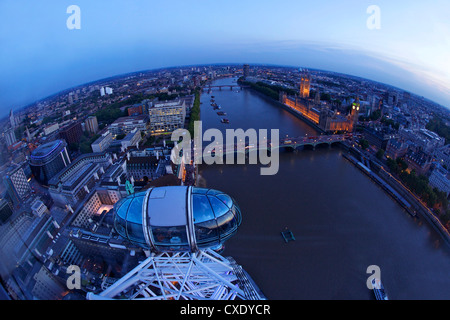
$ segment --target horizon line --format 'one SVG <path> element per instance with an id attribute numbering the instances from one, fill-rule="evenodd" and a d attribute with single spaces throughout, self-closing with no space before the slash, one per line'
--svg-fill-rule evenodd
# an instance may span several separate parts
<path id="1" fill-rule="evenodd" d="M 218 66 L 222 65 L 227 66 L 235 66 L 247 64 L 257 66 L 279 67 L 288 68 L 302 68 L 310 70 L 326 72 L 347 76 L 370 81 L 412 94 L 420 98 L 425 99 L 443 108 L 448 111 L 450 111 L 450 106 L 447 107 L 431 99 L 402 88 L 386 83 L 356 75 L 335 71 L 316 68 L 308 68 L 300 66 L 266 63 L 258 63 L 243 62 L 239 63 L 218 63 L 196 64 L 165 66 L 147 69 L 144 69 L 117 74 L 100 78 L 69 87 L 65 88 L 36 100 L 20 107 L 12 108 L 9 110 L 18 111 L 22 111 L 33 106 L 33 105 L 45 100 L 52 98 L 52 97 L 80 87 L 91 85 L 97 82 L 101 82 L 110 79 L 138 73 L 169 69 L 192 67 Z M 3 121 L 4 117 L 1 118 Z"/>

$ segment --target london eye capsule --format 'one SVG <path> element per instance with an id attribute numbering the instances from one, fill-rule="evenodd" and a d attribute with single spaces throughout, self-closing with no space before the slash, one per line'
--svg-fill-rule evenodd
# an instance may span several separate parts
<path id="1" fill-rule="evenodd" d="M 143 192 L 139 192 L 122 199 L 114 205 L 114 225 L 116 232 L 131 242 L 142 247 L 156 252 L 169 251 L 196 251 L 200 249 L 209 248 L 220 250 L 226 240 L 235 234 L 242 220 L 241 212 L 236 202 L 228 195 L 218 190 L 183 186 L 170 186 L 166 187 L 155 187 Z"/>

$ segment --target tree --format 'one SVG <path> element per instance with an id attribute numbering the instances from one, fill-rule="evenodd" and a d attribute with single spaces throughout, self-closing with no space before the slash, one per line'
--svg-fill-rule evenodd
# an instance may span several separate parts
<path id="1" fill-rule="evenodd" d="M 401 158 L 399 156 L 396 160 L 397 165 L 398 164 L 400 171 L 406 170 L 408 168 L 408 164 Z"/>
<path id="2" fill-rule="evenodd" d="M 188 131 L 190 132 L 192 139 L 194 136 L 194 122 L 200 120 L 200 92 L 201 91 L 197 90 L 195 92 L 195 97 L 192 109 L 191 108 L 190 120 L 188 126 Z"/>
<path id="3" fill-rule="evenodd" d="M 383 158 L 385 151 L 383 149 L 379 149 L 376 154 L 375 156 L 380 160 Z"/>
<path id="4" fill-rule="evenodd" d="M 448 223 L 450 220 L 450 210 L 447 209 L 443 214 L 439 217 L 441 221 L 444 225 Z"/>
<path id="5" fill-rule="evenodd" d="M 388 158 L 386 162 L 386 163 L 388 167 L 392 173 L 397 174 L 400 172 L 398 164 L 396 161 L 390 158 Z"/>
<path id="6" fill-rule="evenodd" d="M 440 136 L 445 138 L 446 140 L 446 144 L 450 143 L 450 126 L 447 126 L 444 120 L 438 116 L 434 116 L 432 120 L 431 120 L 427 123 L 426 128 L 427 129 L 436 133 Z"/>
<path id="7" fill-rule="evenodd" d="M 361 139 L 360 141 L 360 145 L 363 150 L 366 150 L 369 146 L 369 142 L 365 139 Z"/>
<path id="8" fill-rule="evenodd" d="M 370 118 L 370 120 L 374 121 L 379 119 L 381 116 L 381 110 L 377 109 L 379 110 L 376 110 L 373 112 L 372 113 L 369 118 Z"/>

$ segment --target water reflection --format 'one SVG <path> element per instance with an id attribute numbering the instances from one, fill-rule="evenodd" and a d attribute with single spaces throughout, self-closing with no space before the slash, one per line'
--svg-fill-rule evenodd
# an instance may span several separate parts
<path id="1" fill-rule="evenodd" d="M 424 221 L 411 217 L 381 189 L 341 156 L 341 150 L 337 147 L 306 149 L 296 152 L 281 152 L 280 157 L 280 169 L 277 175 L 264 177 L 259 174 L 259 165 L 226 165 L 200 166 L 201 183 L 234 196 L 241 207 L 243 216 L 242 225 L 237 235 L 228 241 L 224 254 L 232 256 L 249 272 L 269 299 L 373 299 L 373 294 L 365 285 L 368 276 L 366 272 L 368 265 L 378 265 L 381 269 L 383 281 L 391 299 L 450 299 L 450 260 L 448 247 L 442 245 L 438 234 Z M 289 136 L 316 135 L 315 130 L 280 108 L 276 103 L 246 89 L 237 93 L 224 90 L 211 92 L 231 121 L 227 128 L 280 128 L 280 137 Z M 204 130 L 217 126 L 217 116 L 208 104 L 210 95 L 204 94 L 201 114 Z M 279 233 L 287 226 L 295 235 L 296 241 L 285 243 Z M 216 84 L 230 83 L 232 79 L 221 79 Z"/>

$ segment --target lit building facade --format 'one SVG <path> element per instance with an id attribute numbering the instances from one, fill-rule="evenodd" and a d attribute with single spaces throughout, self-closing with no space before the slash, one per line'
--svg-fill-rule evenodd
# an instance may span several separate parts
<path id="1" fill-rule="evenodd" d="M 150 125 L 150 130 L 152 134 L 159 134 L 167 132 L 171 132 L 179 128 L 183 128 L 185 120 L 186 114 L 186 106 L 184 100 L 179 100 L 175 101 L 159 103 L 155 103 L 153 106 L 149 107 Z"/>
<path id="2" fill-rule="evenodd" d="M 299 93 L 301 98 L 309 98 L 311 81 L 311 77 L 308 71 L 302 71 L 300 77 Z"/>
<path id="3" fill-rule="evenodd" d="M 119 118 L 111 124 L 108 128 L 112 135 L 114 136 L 122 134 L 127 134 L 137 128 L 140 131 L 146 133 L 148 129 L 148 115 L 138 115 L 140 116 L 128 117 L 123 117 Z"/>
<path id="4" fill-rule="evenodd" d="M 344 115 L 338 113 L 330 110 L 325 107 L 320 109 L 312 102 L 303 98 L 288 96 L 284 92 L 280 92 L 279 101 L 290 109 L 321 129 L 326 132 L 352 132 L 355 128 L 357 122 L 359 111 L 359 105 L 353 105 L 350 114 Z"/>
<path id="5" fill-rule="evenodd" d="M 294 97 L 288 96 L 283 92 L 281 96 L 280 102 L 286 105 L 313 123 L 317 125 L 319 124 L 320 116 L 320 111 L 317 109 L 305 99 L 300 99 L 296 96 Z"/>

